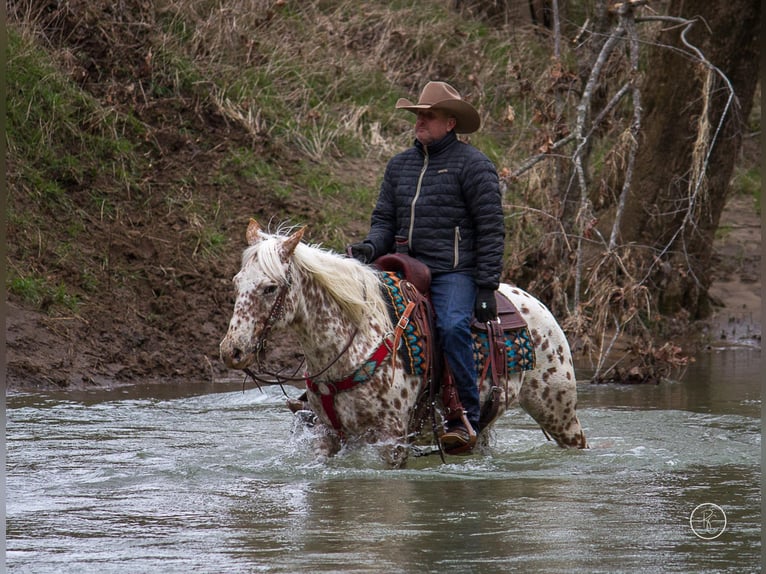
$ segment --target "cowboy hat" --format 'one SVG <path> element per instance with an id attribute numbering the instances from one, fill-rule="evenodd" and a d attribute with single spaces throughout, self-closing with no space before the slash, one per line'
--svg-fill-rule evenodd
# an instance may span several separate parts
<path id="1" fill-rule="evenodd" d="M 480 117 L 476 109 L 469 103 L 463 100 L 457 90 L 447 83 L 438 81 L 431 81 L 426 84 L 421 93 L 418 102 L 414 104 L 406 98 L 401 98 L 396 102 L 395 109 L 402 109 L 410 111 L 416 114 L 420 111 L 430 109 L 447 111 L 456 118 L 455 133 L 472 133 L 479 129 L 480 123 Z"/>

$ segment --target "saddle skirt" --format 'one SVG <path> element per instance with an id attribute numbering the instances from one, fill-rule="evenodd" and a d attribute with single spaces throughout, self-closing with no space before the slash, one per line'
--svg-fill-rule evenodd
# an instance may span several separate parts
<path id="1" fill-rule="evenodd" d="M 504 352 L 508 374 L 530 370 L 535 367 L 535 353 L 527 325 L 515 329 L 503 331 Z M 472 333 L 474 356 L 478 372 L 483 374 L 490 352 L 489 343 L 490 339 L 486 330 L 477 328 L 472 323 Z"/>
<path id="2" fill-rule="evenodd" d="M 490 340 L 494 339 L 496 345 L 503 345 L 506 364 L 506 373 L 509 374 L 534 369 L 536 361 L 534 347 L 529 331 L 527 323 L 510 300 L 497 290 L 495 296 L 497 308 L 499 323 L 480 323 L 474 318 L 471 324 L 474 352 L 477 369 L 480 374 L 485 372 L 485 366 L 490 354 Z M 501 350 L 495 349 L 496 354 Z"/>

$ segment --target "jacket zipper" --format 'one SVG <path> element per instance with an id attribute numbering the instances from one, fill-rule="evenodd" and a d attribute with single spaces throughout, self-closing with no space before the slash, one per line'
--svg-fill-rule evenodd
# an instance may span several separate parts
<path id="1" fill-rule="evenodd" d="M 423 147 L 425 156 L 423 166 L 418 181 L 416 189 L 416 193 L 411 204 L 410 215 L 410 224 L 408 232 L 408 245 L 411 250 L 413 247 L 413 233 L 415 221 L 415 205 L 418 200 L 424 175 L 428 166 L 428 162 L 429 158 L 427 148 L 426 146 Z"/>
<path id="2" fill-rule="evenodd" d="M 459 244 L 461 239 L 460 230 L 459 226 L 456 226 L 454 233 L 454 257 L 453 268 L 457 268 L 459 264 Z"/>

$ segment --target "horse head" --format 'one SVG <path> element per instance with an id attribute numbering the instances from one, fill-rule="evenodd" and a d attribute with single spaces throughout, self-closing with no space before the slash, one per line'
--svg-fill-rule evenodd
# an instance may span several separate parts
<path id="1" fill-rule="evenodd" d="M 290 301 L 290 292 L 294 282 L 291 265 L 293 254 L 304 234 L 305 226 L 288 236 L 273 235 L 263 232 L 258 222 L 251 218 L 246 233 L 247 247 L 243 253 L 241 270 L 233 278 L 236 295 L 234 309 L 227 333 L 220 345 L 220 357 L 229 368 L 244 369 L 256 361 L 270 331 L 289 324 L 293 314 L 293 307 Z"/>

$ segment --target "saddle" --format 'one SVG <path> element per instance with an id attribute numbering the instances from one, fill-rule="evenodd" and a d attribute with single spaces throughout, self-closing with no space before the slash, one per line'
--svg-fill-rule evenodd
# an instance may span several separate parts
<path id="1" fill-rule="evenodd" d="M 385 273 L 389 273 L 388 282 L 394 281 L 390 274 L 400 277 L 399 287 L 400 295 L 392 296 L 392 285 L 388 287 L 389 300 L 396 299 L 392 315 L 396 324 L 394 348 L 398 348 L 409 373 L 414 374 L 415 359 L 422 359 L 421 368 L 417 373 L 422 375 L 424 383 L 423 388 L 429 390 L 431 404 L 434 395 L 440 388 L 446 421 L 462 419 L 464 412 L 451 374 L 432 334 L 435 328 L 429 293 L 431 276 L 430 269 L 424 264 L 403 252 L 383 255 L 375 261 L 375 266 Z M 498 414 L 501 381 L 507 381 L 509 373 L 534 368 L 534 351 L 530 340 L 526 322 L 511 301 L 499 292 L 495 292 L 499 321 L 480 323 L 474 319 L 471 325 L 474 342 L 474 350 L 480 375 L 479 381 L 490 379 L 490 392 L 482 407 L 479 425 L 483 427 L 491 422 Z M 406 329 L 405 345 L 398 346 Z M 413 351 L 412 345 L 421 345 Z"/>
<path id="2" fill-rule="evenodd" d="M 429 293 L 431 280 L 431 271 L 425 264 L 405 253 L 391 253 L 382 256 L 375 260 L 374 265 L 382 271 L 390 271 L 402 274 L 403 278 L 409 282 L 422 294 L 427 295 Z"/>

